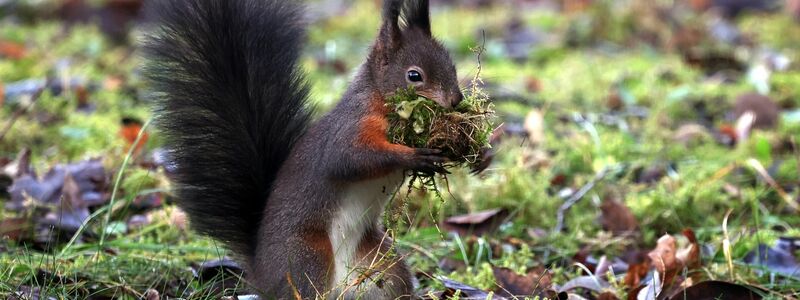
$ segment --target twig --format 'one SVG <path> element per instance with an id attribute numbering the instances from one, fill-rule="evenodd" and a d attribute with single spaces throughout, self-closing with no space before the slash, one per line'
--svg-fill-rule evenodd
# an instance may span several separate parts
<path id="1" fill-rule="evenodd" d="M 483 81 L 480 76 L 482 69 L 481 57 L 486 48 L 485 46 L 486 40 L 485 31 L 482 31 L 482 42 L 481 46 L 475 47 L 471 47 L 470 50 L 476 53 L 477 69 L 476 73 L 472 80 L 471 84 L 470 91 L 473 97 L 477 97 L 483 99 L 487 98 L 485 94 L 481 89 L 480 91 L 479 85 L 483 85 Z"/>
<path id="2" fill-rule="evenodd" d="M 294 298 L 297 300 L 302 300 L 302 298 L 300 294 L 298 289 L 293 282 L 293 281 L 289 272 L 287 272 L 285 273 L 287 280 L 287 281 L 292 290 Z"/>
<path id="3" fill-rule="evenodd" d="M 790 208 L 791 207 L 794 211 L 800 211 L 800 206 L 792 198 L 775 180 L 758 160 L 751 158 L 747 160 L 747 164 L 756 171 L 756 173 L 760 175 L 764 181 L 776 191 L 782 200 L 784 200 Z"/>
<path id="4" fill-rule="evenodd" d="M 40 97 L 44 89 L 40 88 L 33 94 L 32 94 L 30 102 L 26 105 L 16 110 L 9 120 L 6 125 L 0 133 L 0 141 L 2 141 L 6 135 L 10 130 L 18 119 L 28 111 L 35 103 Z"/>
<path id="5" fill-rule="evenodd" d="M 559 208 L 557 214 L 557 224 L 552 232 L 556 233 L 560 233 L 562 230 L 563 232 L 565 215 L 566 211 L 574 205 L 597 184 L 596 183 L 603 179 L 609 172 L 610 168 L 606 167 L 595 175 L 593 179 L 587 183 L 576 192 L 569 197 Z"/>

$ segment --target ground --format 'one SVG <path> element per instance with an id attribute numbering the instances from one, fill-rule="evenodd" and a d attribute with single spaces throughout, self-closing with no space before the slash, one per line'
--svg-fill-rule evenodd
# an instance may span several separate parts
<path id="1" fill-rule="evenodd" d="M 433 32 L 452 53 L 465 88 L 478 71 L 497 111 L 492 164 L 479 176 L 460 169 L 438 180 L 438 189 L 402 189 L 387 209 L 384 222 L 419 280 L 418 294 L 434 298 L 456 291 L 456 281 L 466 285 L 456 297 L 555 296 L 561 291 L 591 299 L 653 299 L 638 291 L 653 288 L 654 277 L 665 281 L 661 298 L 693 285 L 730 295 L 746 286 L 763 297 L 779 299 L 800 293 L 800 269 L 795 256 L 800 246 L 800 149 L 797 145 L 800 135 L 800 24 L 786 11 L 751 11 L 732 18 L 715 17 L 710 11 L 692 9 L 682 1 L 653 4 L 645 1 L 521 1 L 512 6 L 504 1 L 453 6 L 434 1 Z M 0 296 L 38 295 L 59 298 L 141 298 L 155 291 L 163 296 L 203 299 L 246 293 L 232 266 L 220 273 L 213 261 L 227 256 L 222 245 L 193 233 L 184 215 L 172 204 L 159 153 L 159 137 L 149 124 L 148 95 L 139 74 L 142 61 L 136 46 L 146 27 L 136 27 L 122 40 L 95 21 L 65 28 L 66 20 L 20 6 L 15 10 L 0 9 L 0 190 L 0 202 L 6 203 L 0 217 Z M 378 26 L 376 1 L 364 1 L 322 10 L 337 1 L 311 1 L 313 15 L 303 64 L 312 85 L 312 98 L 321 115 L 339 99 L 354 69 L 361 63 Z M 28 191 L 15 197 L 14 186 L 56 191 L 48 197 Z M 53 220 L 71 220 L 53 228 Z M 64 172 L 47 172 L 59 164 Z M 698 283 L 715 279 L 709 288 Z"/>

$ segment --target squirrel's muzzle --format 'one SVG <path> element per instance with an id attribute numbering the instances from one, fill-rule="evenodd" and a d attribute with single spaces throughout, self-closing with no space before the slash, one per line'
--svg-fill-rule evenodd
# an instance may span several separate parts
<path id="1" fill-rule="evenodd" d="M 451 104 L 451 107 L 457 107 L 460 102 L 463 101 L 463 95 L 460 91 L 456 91 L 456 92 L 450 94 L 448 98 L 448 100 Z"/>
<path id="2" fill-rule="evenodd" d="M 417 94 L 432 100 L 441 106 L 448 109 L 456 107 L 463 99 L 463 94 L 459 91 L 451 92 L 447 92 L 440 90 L 432 92 L 429 90 L 418 90 Z"/>

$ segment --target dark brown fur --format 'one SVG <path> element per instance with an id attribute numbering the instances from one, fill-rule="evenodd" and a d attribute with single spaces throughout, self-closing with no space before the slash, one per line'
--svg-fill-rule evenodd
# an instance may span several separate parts
<path id="1" fill-rule="evenodd" d="M 455 68 L 447 52 L 431 35 L 427 0 L 386 0 L 383 11 L 383 24 L 370 54 L 336 107 L 312 125 L 307 125 L 306 90 L 296 66 L 297 36 L 302 36 L 298 29 L 296 7 L 288 1 L 270 0 L 174 0 L 165 7 L 182 13 L 163 13 L 162 22 L 177 29 L 155 39 L 149 59 L 158 63 L 148 74 L 159 92 L 165 94 L 159 111 L 162 127 L 169 137 L 167 146 L 177 158 L 178 203 L 187 210 L 194 225 L 204 233 L 226 242 L 246 264 L 248 280 L 267 297 L 290 298 L 297 292 L 305 298 L 313 298 L 337 288 L 333 281 L 338 253 L 331 239 L 332 223 L 352 221 L 341 217 L 341 210 L 362 184 L 383 178 L 404 170 L 414 170 L 428 173 L 445 172 L 441 165 L 444 160 L 435 150 L 410 148 L 388 142 L 385 100 L 398 89 L 411 85 L 443 106 L 455 106 L 462 98 L 457 82 Z M 386 255 L 387 259 L 366 274 L 382 274 L 368 279 L 385 298 L 411 297 L 413 290 L 411 274 L 398 255 Z M 392 244 L 381 228 L 379 214 L 372 214 L 365 222 L 355 221 L 362 236 L 344 240 L 356 244 L 353 262 L 392 252 Z M 411 82 L 407 74 L 410 67 L 423 74 L 424 82 Z M 382 195 L 374 199 L 356 199 L 360 204 L 383 203 Z M 225 34 L 242 29 L 244 40 Z M 289 81 L 275 75 L 270 70 L 288 73 Z M 221 181 L 215 182 L 198 174 L 212 174 Z M 192 48 L 196 44 L 184 42 L 200 40 L 201 49 Z M 291 26 L 273 26 L 279 21 Z M 260 88 L 257 92 L 247 91 L 255 86 Z M 287 58 L 283 60 L 268 59 L 276 56 Z M 261 64 L 245 64 L 253 59 Z M 293 71 L 285 70 L 287 62 Z"/>

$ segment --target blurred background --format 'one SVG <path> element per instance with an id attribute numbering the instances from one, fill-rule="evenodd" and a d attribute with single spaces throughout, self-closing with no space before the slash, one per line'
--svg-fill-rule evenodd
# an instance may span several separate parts
<path id="1" fill-rule="evenodd" d="M 384 217 L 420 281 L 419 294 L 434 298 L 460 292 L 462 297 L 533 295 L 632 300 L 654 286 L 653 273 L 660 272 L 664 295 L 691 289 L 734 291 L 742 287 L 758 289 L 766 297 L 782 298 L 800 291 L 800 265 L 795 257 L 800 246 L 800 63 L 800 0 L 432 0 L 433 34 L 450 50 L 465 88 L 476 83 L 491 96 L 498 114 L 489 168 L 477 177 L 460 170 L 439 183 L 439 190 L 402 189 Z M 95 298 L 188 297 L 210 299 L 241 292 L 242 283 L 234 276 L 241 271 L 217 244 L 189 232 L 184 215 L 172 205 L 157 133 L 149 127 L 148 92 L 142 81 L 139 43 L 152 26 L 141 12 L 147 0 L 0 0 L 0 204 L 0 293 L 18 297 Z M 380 24 L 379 0 L 308 0 L 310 26 L 303 61 L 312 89 L 312 99 L 321 115 L 338 101 L 355 69 L 362 63 Z M 656 263 L 663 248 L 691 251 L 676 263 Z M 725 284 L 697 285 L 712 278 Z"/>

